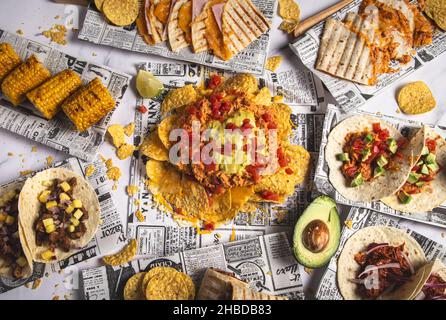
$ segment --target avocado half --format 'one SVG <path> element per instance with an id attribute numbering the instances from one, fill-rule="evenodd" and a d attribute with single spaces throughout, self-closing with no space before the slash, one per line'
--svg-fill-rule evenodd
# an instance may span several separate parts
<path id="1" fill-rule="evenodd" d="M 325 196 L 319 196 L 305 209 L 295 226 L 293 240 L 293 248 L 294 254 L 299 263 L 309 268 L 319 268 L 327 264 L 332 256 L 336 253 L 340 242 L 341 224 L 335 201 L 329 197 Z"/>

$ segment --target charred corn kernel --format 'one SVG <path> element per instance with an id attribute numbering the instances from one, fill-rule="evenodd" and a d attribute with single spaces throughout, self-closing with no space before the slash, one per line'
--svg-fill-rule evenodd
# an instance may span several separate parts
<path id="1" fill-rule="evenodd" d="M 70 219 L 70 220 L 73 226 L 77 227 L 77 225 L 78 227 L 80 223 L 79 220 L 73 217 L 71 218 Z"/>
<path id="2" fill-rule="evenodd" d="M 27 260 L 22 256 L 20 257 L 16 260 L 16 262 L 19 266 L 23 268 L 24 267 L 28 264 Z"/>
<path id="3" fill-rule="evenodd" d="M 45 219 L 42 221 L 45 227 L 52 225 L 54 225 L 54 221 L 53 218 L 49 218 Z"/>
<path id="4" fill-rule="evenodd" d="M 71 214 L 74 210 L 75 209 L 73 205 L 71 204 L 64 210 L 68 213 Z"/>
<path id="5" fill-rule="evenodd" d="M 30 101 L 43 115 L 46 119 L 52 119 L 60 110 L 61 104 L 81 86 L 82 82 L 79 76 L 74 72 L 70 68 L 59 73 L 41 85 L 26 94 L 27 97 Z"/>
<path id="6" fill-rule="evenodd" d="M 14 69 L 21 63 L 21 60 L 10 44 L 6 43 L 1 43 L 0 46 L 0 82 Z"/>
<path id="7" fill-rule="evenodd" d="M 70 197 L 65 193 L 61 193 L 59 196 L 60 203 L 61 202 L 65 202 L 70 200 Z"/>
<path id="8" fill-rule="evenodd" d="M 60 186 L 64 192 L 68 192 L 71 188 L 71 186 L 65 181 L 61 183 Z"/>
<path id="9" fill-rule="evenodd" d="M 108 89 L 104 86 L 99 78 L 96 78 L 87 85 L 81 88 L 63 103 L 62 108 L 65 113 L 81 133 L 100 121 L 105 116 L 115 107 L 115 102 Z"/>
<path id="10" fill-rule="evenodd" d="M 43 182 L 42 180 L 41 185 L 46 187 L 50 187 L 52 186 L 52 182 L 47 180 L 44 181 Z"/>
<path id="11" fill-rule="evenodd" d="M 39 198 L 38 198 L 41 203 L 46 203 L 49 195 L 51 194 L 51 191 L 47 190 L 44 190 L 39 196 Z"/>
<path id="12" fill-rule="evenodd" d="M 73 233 L 75 230 L 75 226 L 73 225 L 69 225 L 67 229 L 69 231 L 67 232 Z"/>
<path id="13" fill-rule="evenodd" d="M 48 261 L 52 260 L 54 256 L 54 253 L 50 250 L 46 250 L 48 251 L 44 251 L 41 255 L 42 259 Z"/>
<path id="14" fill-rule="evenodd" d="M 2 212 L 0 212 L 0 223 L 5 221 L 7 217 L 7 214 Z"/>
<path id="15" fill-rule="evenodd" d="M 74 217 L 79 220 L 81 220 L 79 219 L 83 216 L 83 212 L 82 211 L 78 209 L 78 211 L 77 209 L 73 215 L 73 217 Z"/>
<path id="16" fill-rule="evenodd" d="M 15 221 L 15 217 L 8 215 L 7 216 L 5 222 L 7 225 L 12 225 Z"/>
<path id="17" fill-rule="evenodd" d="M 45 229 L 46 233 L 50 234 L 51 233 L 55 231 L 56 230 L 56 226 L 53 224 L 51 225 L 45 226 Z"/>
<path id="18" fill-rule="evenodd" d="M 73 203 L 74 208 L 82 208 L 82 201 L 78 199 L 74 199 L 72 205 Z"/>
<path id="19" fill-rule="evenodd" d="M 59 204 L 55 201 L 50 201 L 46 203 L 46 209 L 49 209 L 57 206 Z"/>
<path id="20" fill-rule="evenodd" d="M 12 102 L 12 104 L 16 106 L 25 100 L 25 94 L 37 87 L 47 80 L 51 77 L 49 70 L 33 55 L 21 64 L 4 78 L 1 88 L 2 92 L 8 100 Z"/>

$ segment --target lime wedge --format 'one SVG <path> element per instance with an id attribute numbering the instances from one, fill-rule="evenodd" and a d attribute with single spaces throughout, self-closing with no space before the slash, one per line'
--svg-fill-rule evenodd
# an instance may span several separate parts
<path id="1" fill-rule="evenodd" d="M 162 82 L 154 76 L 151 72 L 140 70 L 138 73 L 136 80 L 136 86 L 139 93 L 142 97 L 146 99 L 150 99 L 155 97 L 162 93 L 164 86 Z"/>

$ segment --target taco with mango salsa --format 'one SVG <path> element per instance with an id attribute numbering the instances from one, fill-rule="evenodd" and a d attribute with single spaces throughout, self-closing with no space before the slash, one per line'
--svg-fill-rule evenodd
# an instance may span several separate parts
<path id="1" fill-rule="evenodd" d="M 46 263 L 57 262 L 71 256 L 90 242 L 96 233 L 100 219 L 100 206 L 95 190 L 89 185 L 87 181 L 77 174 L 64 168 L 55 168 L 42 171 L 26 181 L 20 193 L 18 207 L 20 212 L 19 227 L 22 231 L 20 235 L 20 240 L 23 246 L 29 250 L 33 261 Z"/>
<path id="2" fill-rule="evenodd" d="M 357 202 L 369 202 L 376 201 L 393 194 L 405 183 L 413 164 L 413 155 L 421 152 L 423 145 L 422 141 L 410 141 L 403 137 L 399 131 L 392 125 L 378 118 L 358 115 L 344 120 L 331 131 L 325 151 L 325 157 L 329 167 L 329 180 L 335 188 L 341 195 L 349 200 Z"/>
<path id="3" fill-rule="evenodd" d="M 440 205 L 446 201 L 446 174 L 443 169 L 446 164 L 446 141 L 430 127 L 424 125 L 412 140 L 419 144 L 421 142 L 423 146 L 421 152 L 414 154 L 414 164 L 406 181 L 402 187 L 394 195 L 381 199 L 385 204 L 394 209 L 399 211 L 411 213 L 421 213 L 429 211 Z"/>

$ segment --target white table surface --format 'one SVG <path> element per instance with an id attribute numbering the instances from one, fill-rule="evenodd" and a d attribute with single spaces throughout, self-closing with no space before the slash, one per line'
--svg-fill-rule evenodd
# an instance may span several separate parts
<path id="1" fill-rule="evenodd" d="M 56 4 L 49 0 L 0 0 L 0 28 L 12 32 L 20 29 L 24 31 L 24 36 L 45 43 L 50 41 L 38 33 L 47 30 L 54 24 L 64 24 L 67 16 L 74 16 L 74 24 L 78 29 L 87 9 L 77 6 Z M 64 159 L 67 155 L 47 147 L 0 129 L 0 184 L 9 181 L 19 176 L 19 171 L 39 169 L 45 166 L 46 156 L 52 156 L 56 161 Z M 142 61 L 163 61 L 159 57 L 125 51 L 109 47 L 101 46 L 78 40 L 74 32 L 68 31 L 69 43 L 65 46 L 55 45 L 61 50 L 99 64 L 104 64 L 132 75 L 135 75 L 135 64 Z M 70 272 L 58 274 L 49 274 L 43 278 L 41 286 L 35 290 L 29 289 L 24 286 L 0 295 L 0 299 L 50 299 L 56 295 L 63 299 L 73 299 L 78 297 L 79 291 L 72 288 L 69 282 L 77 283 L 77 273 Z M 403 83 L 418 80 L 423 80 L 430 86 L 438 102 L 438 108 L 446 109 L 446 54 L 440 59 L 418 71 L 405 79 Z M 120 161 L 115 157 L 114 149 L 106 142 L 99 153 L 108 158 L 112 157 L 122 170 L 123 175 L 119 182 L 119 187 L 114 193 L 118 209 L 124 220 L 127 214 L 127 197 L 125 193 L 125 188 L 129 180 L 129 170 L 130 160 Z M 136 96 L 133 88 L 127 92 L 122 103 L 113 116 L 112 123 L 128 124 L 133 121 Z M 392 86 L 384 93 L 372 102 L 384 113 L 401 117 L 405 116 L 396 112 L 397 106 L 395 99 L 396 90 L 400 87 L 401 83 Z M 403 224 L 436 241 L 446 244 L 446 230 L 409 221 L 402 221 Z M 277 28 L 280 23 L 281 19 L 276 16 L 274 20 L 271 53 L 283 52 L 291 39 Z M 315 1 L 311 0 L 300 0 L 303 19 L 336 2 L 336 0 Z M 310 298 L 315 292 L 323 269 L 314 271 L 310 276 L 301 269 L 306 295 Z M 410 118 L 417 120 L 446 125 L 446 112 L 441 119 L 428 114 Z M 78 265 L 79 270 L 98 265 L 99 261 L 95 260 Z M 37 146 L 37 152 L 31 153 L 32 146 Z M 15 153 L 12 157 L 8 156 L 8 152 Z M 62 17 L 56 20 L 56 16 Z"/>

